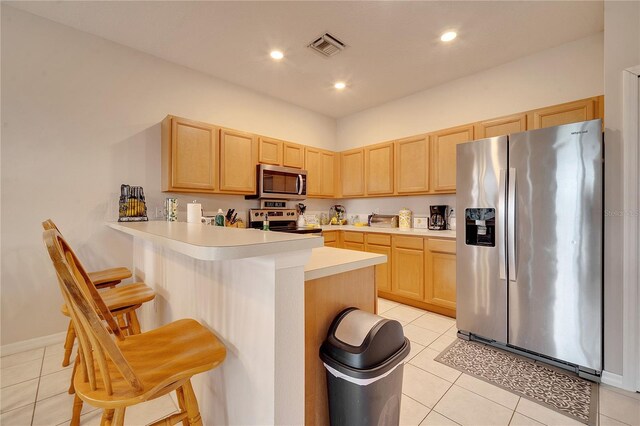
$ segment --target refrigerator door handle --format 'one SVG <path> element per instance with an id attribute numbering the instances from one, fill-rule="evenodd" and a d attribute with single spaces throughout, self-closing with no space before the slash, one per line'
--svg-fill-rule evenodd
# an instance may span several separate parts
<path id="1" fill-rule="evenodd" d="M 500 169 L 499 182 L 498 199 L 497 235 L 499 255 L 499 278 L 502 280 L 506 280 L 506 253 L 505 246 L 506 248 L 505 232 L 506 222 L 505 218 L 506 206 L 506 169 Z"/>
<path id="2" fill-rule="evenodd" d="M 515 236 L 516 232 L 516 168 L 509 168 L 508 183 L 508 188 L 507 207 L 508 211 L 507 218 L 507 240 L 508 262 L 508 272 L 510 281 L 516 281 L 517 278 L 516 263 L 517 256 Z"/>

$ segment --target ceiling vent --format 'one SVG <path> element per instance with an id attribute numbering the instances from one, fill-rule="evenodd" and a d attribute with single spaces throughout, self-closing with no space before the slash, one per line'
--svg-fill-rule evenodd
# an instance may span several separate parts
<path id="1" fill-rule="evenodd" d="M 318 52 L 324 56 L 329 57 L 336 55 L 347 46 L 342 42 L 330 34 L 326 33 L 321 36 L 308 45 L 308 47 Z"/>

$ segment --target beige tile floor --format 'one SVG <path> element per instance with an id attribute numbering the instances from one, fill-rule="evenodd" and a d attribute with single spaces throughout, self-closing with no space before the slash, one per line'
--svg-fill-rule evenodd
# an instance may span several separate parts
<path id="1" fill-rule="evenodd" d="M 400 321 L 404 328 L 405 335 L 411 340 L 412 349 L 404 369 L 401 425 L 559 425 L 581 425 L 572 419 L 512 393 L 434 361 L 437 355 L 456 339 L 455 320 L 384 299 L 378 299 L 379 315 Z M 640 394 L 627 392 L 601 384 L 600 391 L 599 424 L 603 426 L 610 425 L 623 425 L 640 426 Z"/>
<path id="2" fill-rule="evenodd" d="M 432 360 L 456 338 L 455 320 L 449 318 L 379 298 L 379 313 L 383 316 L 399 320 L 412 344 L 410 359 L 404 368 L 401 425 L 573 425 L 578 423 L 551 410 L 497 387 L 436 362 Z M 67 393 L 71 372 L 71 368 L 61 368 L 62 344 L 2 357 L 0 361 L 1 372 L 0 425 L 15 426 L 68 424 L 71 416 L 72 396 Z M 640 394 L 627 392 L 603 385 L 600 390 L 599 422 L 601 426 L 616 425 L 640 426 Z M 145 425 L 178 410 L 171 397 L 166 396 L 157 400 L 130 408 L 126 415 L 126 425 Z M 99 425 L 101 411 L 85 404 L 81 419 L 81 425 Z"/>

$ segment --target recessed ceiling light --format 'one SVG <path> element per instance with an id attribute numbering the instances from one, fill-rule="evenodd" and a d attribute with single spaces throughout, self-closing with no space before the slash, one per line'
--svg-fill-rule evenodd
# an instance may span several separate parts
<path id="1" fill-rule="evenodd" d="M 346 88 L 346 83 L 339 81 L 334 84 L 334 87 L 339 90 L 342 90 Z"/>
<path id="2" fill-rule="evenodd" d="M 282 52 L 278 50 L 274 50 L 270 52 L 270 56 L 275 60 L 279 60 L 283 59 L 284 56 L 283 52 Z"/>
<path id="3" fill-rule="evenodd" d="M 453 31 L 448 31 L 441 35 L 441 41 L 446 42 L 452 41 L 453 40 L 457 37 L 457 33 Z"/>

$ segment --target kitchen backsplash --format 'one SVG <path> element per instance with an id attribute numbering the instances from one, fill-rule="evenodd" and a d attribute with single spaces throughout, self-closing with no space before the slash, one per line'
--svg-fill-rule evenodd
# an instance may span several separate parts
<path id="1" fill-rule="evenodd" d="M 424 216 L 429 215 L 429 205 L 447 205 L 455 210 L 455 194 L 447 195 L 424 195 L 401 197 L 390 197 L 368 198 L 350 199 L 340 200 L 340 202 L 346 209 L 348 217 L 352 215 L 363 215 L 366 221 L 366 216 L 372 213 L 383 214 L 392 214 L 396 215 L 401 209 L 406 208 L 412 211 L 412 215 L 420 215 Z"/>
<path id="2" fill-rule="evenodd" d="M 307 199 L 302 201 L 307 207 L 307 214 L 314 214 L 327 213 L 332 205 L 341 204 L 347 209 L 347 219 L 357 215 L 361 221 L 366 222 L 368 215 L 372 213 L 385 214 L 396 214 L 405 207 L 411 210 L 414 215 L 429 216 L 429 205 L 447 205 L 455 209 L 455 195 L 418 195 L 420 196 L 363 198 L 351 199 Z M 178 221 L 186 221 L 186 205 L 194 200 L 202 204 L 205 215 L 214 215 L 219 208 L 226 212 L 229 209 L 235 209 L 238 213 L 238 217 L 245 221 L 248 210 L 259 207 L 259 200 L 245 200 L 243 195 L 217 195 L 161 193 L 159 197 L 156 193 L 147 197 L 147 207 L 149 220 L 164 220 L 162 209 L 165 198 L 173 197 L 178 199 Z M 289 201 L 287 207 L 294 208 L 298 201 Z"/>

